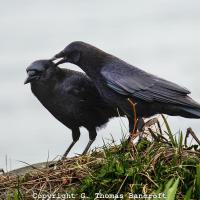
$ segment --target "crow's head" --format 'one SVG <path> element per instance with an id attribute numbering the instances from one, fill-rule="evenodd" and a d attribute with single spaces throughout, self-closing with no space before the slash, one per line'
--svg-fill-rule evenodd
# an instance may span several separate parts
<path id="1" fill-rule="evenodd" d="M 31 83 L 38 80 L 44 80 L 48 79 L 54 70 L 55 70 L 56 66 L 51 60 L 36 60 L 38 61 L 34 61 L 31 65 L 28 66 L 26 70 L 28 75 L 27 79 L 25 80 L 24 84 Z"/>
<path id="2" fill-rule="evenodd" d="M 75 64 L 81 67 L 87 65 L 91 65 L 95 63 L 93 62 L 100 62 L 105 58 L 106 54 L 106 53 L 99 49 L 87 43 L 85 43 L 80 41 L 76 41 L 71 43 L 67 46 L 60 52 L 54 56 L 51 60 L 55 60 L 60 59 L 56 64 L 57 65 L 68 62 L 71 63 Z"/>
<path id="3" fill-rule="evenodd" d="M 81 57 L 86 49 L 87 45 L 86 43 L 77 41 L 78 42 L 73 42 L 71 43 L 67 46 L 60 52 L 53 57 L 52 60 L 55 60 L 60 59 L 56 64 L 56 65 L 61 64 L 67 62 L 73 63 L 74 64 L 78 64 L 81 58 Z"/>

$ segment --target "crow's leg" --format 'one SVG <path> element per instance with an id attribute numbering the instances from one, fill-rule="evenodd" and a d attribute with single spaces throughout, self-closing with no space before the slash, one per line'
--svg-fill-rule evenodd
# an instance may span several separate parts
<path id="1" fill-rule="evenodd" d="M 137 105 L 134 101 L 134 100 L 129 98 L 127 99 L 129 103 L 126 105 L 129 106 L 125 109 L 128 110 L 124 112 L 127 114 L 128 112 L 127 118 L 128 116 L 129 126 L 129 132 L 133 134 L 133 133 L 137 131 L 137 120 L 136 105 Z"/>
<path id="2" fill-rule="evenodd" d="M 135 128 L 135 123 L 133 118 L 128 117 L 129 127 L 129 132 L 133 132 L 134 128 L 139 131 L 141 132 L 144 131 L 145 122 L 144 122 L 143 118 L 138 118 L 136 125 L 136 126 Z"/>
<path id="3" fill-rule="evenodd" d="M 130 117 L 128 117 L 129 127 L 129 132 L 132 133 L 134 129 L 134 119 Z"/>
<path id="4" fill-rule="evenodd" d="M 133 140 L 139 135 L 139 140 L 141 139 L 143 131 L 144 131 L 144 127 L 145 123 L 143 119 L 144 118 L 139 117 L 141 118 L 138 118 L 136 125 L 134 125 L 134 120 L 132 119 L 129 120 L 129 133 L 130 131 L 129 141 L 131 140 L 131 136 Z M 134 130 L 134 134 L 133 132 Z"/>
<path id="5" fill-rule="evenodd" d="M 128 145 L 131 149 L 132 154 L 135 155 L 135 152 L 137 152 L 137 150 L 133 142 L 138 136 L 139 134 L 137 131 L 137 124 L 139 123 L 135 122 L 135 118 L 134 117 L 130 118 L 128 116 L 129 126 L 129 130 L 130 134 L 128 138 Z"/>
<path id="6" fill-rule="evenodd" d="M 62 157 L 62 160 L 65 159 L 68 154 L 77 141 L 79 140 L 80 136 L 80 132 L 79 128 L 75 128 L 73 129 L 72 130 L 72 136 L 73 140 L 69 147 L 67 149 Z"/>
<path id="7" fill-rule="evenodd" d="M 87 153 L 90 147 L 95 140 L 97 135 L 96 129 L 94 128 L 90 128 L 92 129 L 88 129 L 89 133 L 89 141 L 87 145 L 82 154 L 83 155 Z"/>
<path id="8" fill-rule="evenodd" d="M 72 142 L 65 152 L 62 157 L 62 160 L 66 158 L 68 154 L 77 141 L 72 141 Z"/>
<path id="9" fill-rule="evenodd" d="M 139 119 L 138 117 L 137 128 L 139 132 L 143 132 L 144 130 L 145 123 L 142 117 L 140 117 Z"/>
<path id="10" fill-rule="evenodd" d="M 95 140 L 89 140 L 88 144 L 87 145 L 82 154 L 83 155 L 85 155 L 88 151 L 90 147 L 94 141 Z"/>
<path id="11" fill-rule="evenodd" d="M 138 144 L 140 140 L 141 140 L 145 129 L 144 130 L 145 123 L 143 118 L 141 117 L 139 117 L 137 123 L 137 129 L 139 133 L 138 132 L 139 135 L 139 137 Z"/>

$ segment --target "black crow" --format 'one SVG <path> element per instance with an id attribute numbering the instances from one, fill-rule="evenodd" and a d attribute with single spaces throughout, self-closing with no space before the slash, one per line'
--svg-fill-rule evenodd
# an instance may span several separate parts
<path id="1" fill-rule="evenodd" d="M 31 83 L 31 89 L 33 93 L 47 110 L 57 119 L 67 127 L 72 130 L 73 141 L 68 148 L 62 158 L 66 157 L 69 152 L 74 145 L 79 139 L 80 135 L 79 127 L 84 126 L 89 132 L 89 141 L 83 153 L 84 154 L 86 153 L 91 145 L 94 141 L 97 135 L 96 128 L 101 126 L 108 122 L 109 119 L 118 115 L 117 110 L 107 104 L 101 97 L 96 88 L 90 79 L 83 73 L 71 70 L 66 69 L 62 69 L 55 65 L 52 61 L 48 60 L 37 60 L 30 65 L 27 69 L 28 77 L 25 81 L 25 84 Z"/>
<path id="2" fill-rule="evenodd" d="M 121 108 L 125 113 L 129 120 L 129 128 L 131 133 L 135 124 L 133 111 L 128 100 L 129 99 L 135 104 L 136 114 L 139 120 L 143 117 L 150 117 L 156 114 L 162 113 L 174 116 L 180 116 L 188 118 L 200 118 L 200 105 L 187 95 L 191 93 L 187 89 L 176 84 L 151 74 L 131 65 L 120 59 L 84 42 L 77 41 L 71 43 L 63 50 L 52 58 L 52 60 L 63 58 L 56 64 L 61 64 L 67 62 L 69 62 L 77 65 L 91 78 L 103 99 L 114 106 Z"/>

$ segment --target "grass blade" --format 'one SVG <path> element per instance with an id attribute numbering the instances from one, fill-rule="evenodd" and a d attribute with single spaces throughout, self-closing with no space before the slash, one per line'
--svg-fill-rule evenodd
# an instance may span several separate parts
<path id="1" fill-rule="evenodd" d="M 196 194 L 198 199 L 200 199 L 200 165 L 197 165 L 196 172 L 197 170 L 196 175 Z"/>
<path id="2" fill-rule="evenodd" d="M 173 134 L 167 121 L 167 120 L 164 115 L 161 115 L 163 119 L 165 125 L 167 129 L 167 132 L 166 132 L 171 142 L 174 147 L 177 147 L 177 144 L 174 139 Z"/>
<path id="3" fill-rule="evenodd" d="M 186 194 L 184 198 L 184 200 L 191 200 L 192 191 L 193 187 L 190 187 Z"/>
<path id="4" fill-rule="evenodd" d="M 174 183 L 172 187 L 171 187 L 167 193 L 167 200 L 175 200 L 176 195 L 179 183 L 180 179 L 178 178 Z"/>

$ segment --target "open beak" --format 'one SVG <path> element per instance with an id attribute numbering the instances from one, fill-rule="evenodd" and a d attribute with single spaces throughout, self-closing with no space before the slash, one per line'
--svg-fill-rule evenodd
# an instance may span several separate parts
<path id="1" fill-rule="evenodd" d="M 32 82 L 34 80 L 39 78 L 39 76 L 35 74 L 37 73 L 34 71 L 29 71 L 27 72 L 28 76 L 24 82 L 24 84 L 26 84 Z"/>

